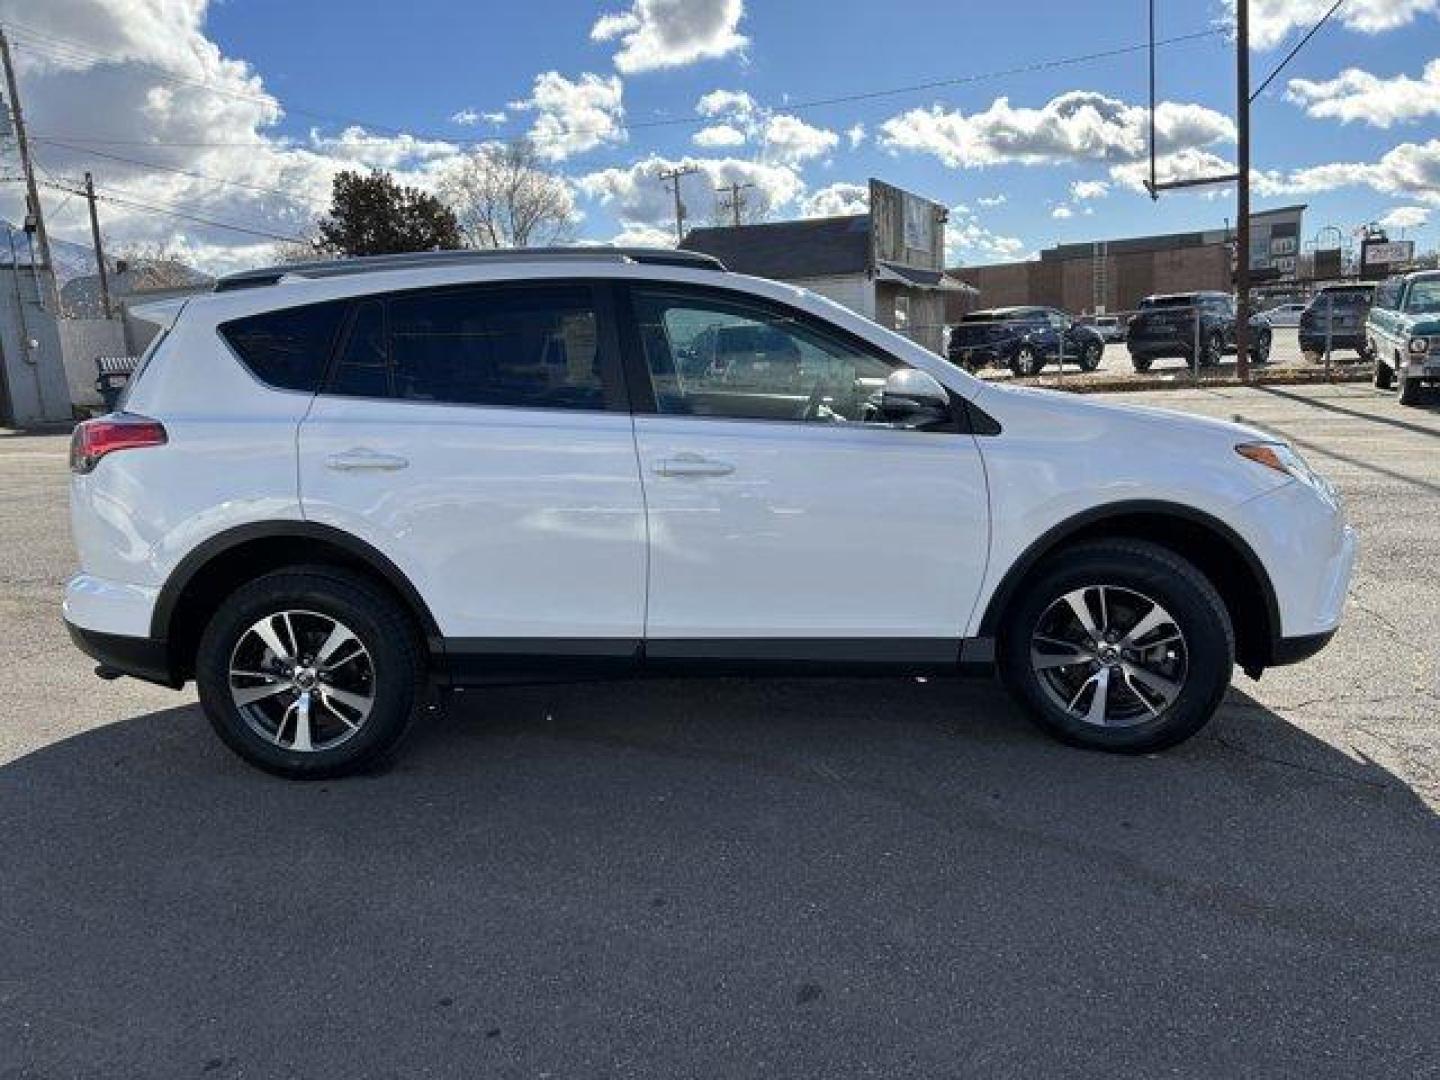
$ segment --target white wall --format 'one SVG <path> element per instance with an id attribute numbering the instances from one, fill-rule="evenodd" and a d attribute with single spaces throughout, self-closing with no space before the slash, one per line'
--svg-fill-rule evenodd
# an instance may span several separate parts
<path id="1" fill-rule="evenodd" d="M 95 358 L 104 355 L 127 355 L 123 324 L 118 320 L 92 319 L 63 319 L 58 322 L 66 378 L 71 400 L 75 405 L 98 406 L 103 402 L 94 385 L 96 377 Z"/>
<path id="2" fill-rule="evenodd" d="M 873 320 L 876 312 L 875 287 L 868 274 L 858 273 L 852 275 L 828 277 L 787 279 L 789 283 L 803 287 L 822 295 L 864 316 Z"/>
<path id="3" fill-rule="evenodd" d="M 31 267 L 23 264 L 18 267 L 0 266 L 0 363 L 8 399 L 8 421 L 22 427 L 68 422 L 72 416 L 63 370 L 61 349 L 54 316 L 41 305 L 38 285 Z"/>

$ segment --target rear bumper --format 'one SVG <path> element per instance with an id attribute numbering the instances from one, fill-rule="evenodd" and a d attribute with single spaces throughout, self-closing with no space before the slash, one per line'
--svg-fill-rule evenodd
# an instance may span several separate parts
<path id="1" fill-rule="evenodd" d="M 1332 349 L 1360 351 L 1364 345 L 1364 337 L 1360 332 L 1335 332 L 1330 336 L 1329 343 Z M 1298 336 L 1300 350 L 1307 352 L 1324 352 L 1326 345 L 1326 336 L 1322 333 L 1314 333 L 1302 331 Z"/>
<path id="2" fill-rule="evenodd" d="M 171 668 L 168 647 L 165 641 L 151 638 L 114 634 L 82 628 L 66 619 L 66 627 L 75 645 L 82 651 L 97 661 L 100 667 L 110 673 L 126 675 L 173 689 L 180 689 L 185 684 Z"/>

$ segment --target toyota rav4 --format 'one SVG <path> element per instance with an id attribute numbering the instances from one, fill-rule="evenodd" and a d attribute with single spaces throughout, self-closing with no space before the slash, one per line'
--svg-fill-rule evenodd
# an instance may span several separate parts
<path id="1" fill-rule="evenodd" d="M 1314 654 L 1337 629 L 1355 547 L 1332 487 L 1275 436 L 1226 423 L 980 381 L 912 342 L 801 288 L 730 274 L 713 258 L 681 252 L 595 249 L 386 257 L 242 272 L 151 317 L 164 326 L 113 414 L 78 425 L 71 444 L 73 523 L 82 569 L 67 585 L 63 611 L 74 639 L 107 678 L 126 674 L 177 688 L 192 680 L 218 737 L 253 764 L 292 777 L 330 776 L 370 767 L 392 752 L 432 693 L 503 680 L 741 671 L 935 674 L 996 671 L 1045 730 L 1080 747 L 1146 752 L 1186 739 L 1216 710 L 1237 663 L 1250 674 Z"/>

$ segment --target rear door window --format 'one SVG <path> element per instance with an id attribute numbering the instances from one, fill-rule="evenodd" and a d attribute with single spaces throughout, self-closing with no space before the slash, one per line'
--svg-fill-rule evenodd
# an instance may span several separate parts
<path id="1" fill-rule="evenodd" d="M 318 389 L 331 355 L 348 302 L 336 301 L 275 310 L 227 322 L 218 327 L 220 333 L 250 372 L 263 383 L 276 388 L 313 393 Z"/>
<path id="2" fill-rule="evenodd" d="M 394 295 L 360 305 L 352 321 L 327 392 L 347 396 L 380 397 L 450 404 L 586 410 L 622 407 L 624 399 L 615 379 L 607 379 L 594 289 L 585 284 L 461 287 Z"/>

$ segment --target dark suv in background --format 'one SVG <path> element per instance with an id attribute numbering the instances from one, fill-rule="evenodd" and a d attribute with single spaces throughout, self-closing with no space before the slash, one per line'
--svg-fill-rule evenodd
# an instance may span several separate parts
<path id="1" fill-rule="evenodd" d="M 1148 296 L 1140 302 L 1138 313 L 1131 318 L 1127 331 L 1127 345 L 1136 372 L 1147 372 L 1157 358 L 1179 358 L 1195 364 L 1197 340 L 1199 349 L 1198 363 L 1202 368 L 1218 365 L 1223 355 L 1235 353 L 1236 308 L 1231 295 L 1216 290 Z M 1264 317 L 1252 316 L 1249 322 L 1251 335 L 1250 356 L 1255 364 L 1268 361 L 1272 338 L 1272 329 Z"/>
<path id="2" fill-rule="evenodd" d="M 988 365 L 1008 366 L 1017 377 L 1038 375 L 1047 363 L 1061 361 L 1062 353 L 1065 360 L 1076 363 L 1085 371 L 1093 371 L 1099 366 L 1105 346 L 1104 336 L 1093 327 L 1081 325 L 1063 311 L 1044 307 L 1006 307 L 973 312 L 962 317 L 961 322 L 952 327 L 947 350 L 950 361 L 968 371 L 975 371 Z"/>
<path id="3" fill-rule="evenodd" d="M 1331 350 L 1353 350 L 1365 361 L 1374 359 L 1366 338 L 1365 325 L 1375 293 L 1375 283 L 1355 283 L 1324 286 L 1317 292 L 1301 315 L 1298 330 L 1299 348 L 1306 354 L 1324 354 L 1328 343 Z"/>

